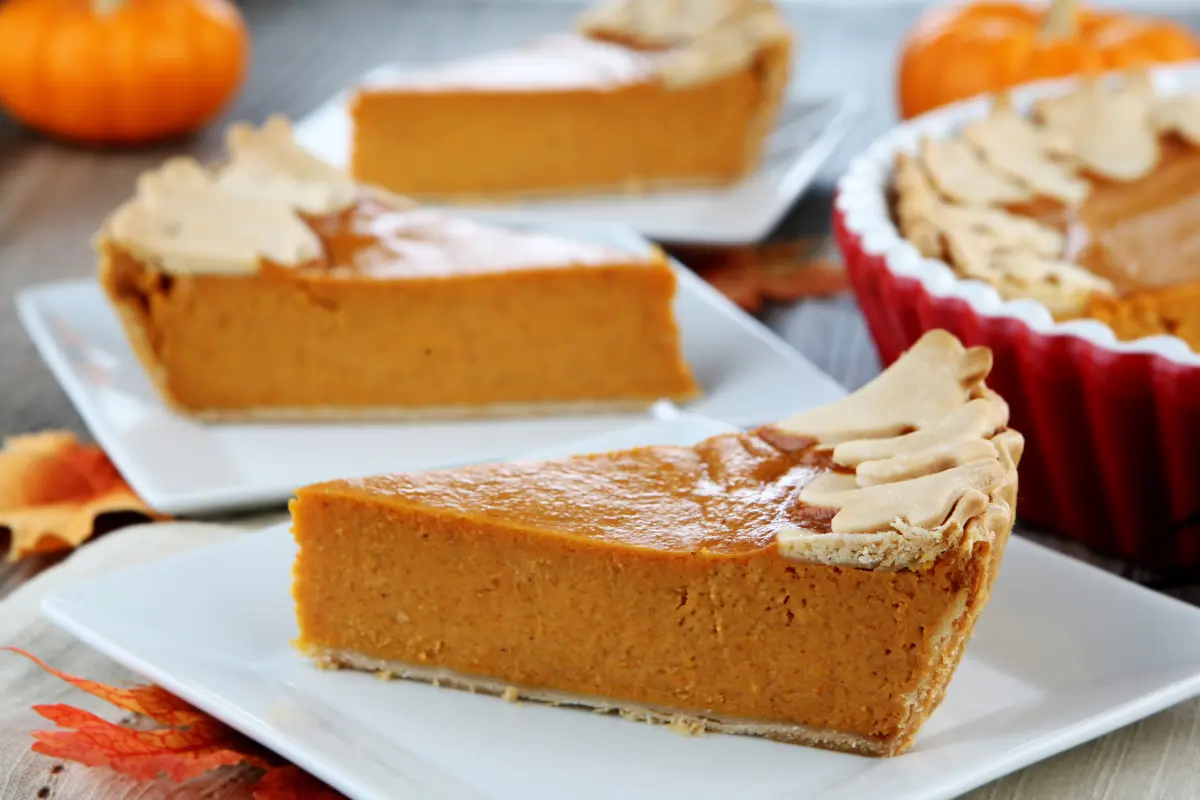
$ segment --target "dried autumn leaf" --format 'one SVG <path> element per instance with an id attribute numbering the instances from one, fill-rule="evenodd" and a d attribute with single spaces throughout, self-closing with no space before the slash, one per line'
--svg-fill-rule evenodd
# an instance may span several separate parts
<path id="1" fill-rule="evenodd" d="M 266 761 L 235 748 L 239 738 L 232 730 L 211 719 L 182 728 L 165 728 L 150 730 L 138 730 L 107 721 L 95 715 L 68 705 L 35 705 L 36 712 L 69 731 L 35 731 L 33 751 L 47 756 L 74 761 L 89 766 L 105 766 L 141 781 L 151 780 L 164 775 L 176 781 L 184 781 L 216 768 L 246 763 L 265 768 Z"/>
<path id="2" fill-rule="evenodd" d="M 210 720 L 210 716 L 156 685 L 145 685 L 128 688 L 120 688 L 70 675 L 51 667 L 34 655 L 20 648 L 6 647 L 0 649 L 11 651 L 32 661 L 45 671 L 85 692 L 103 700 L 120 709 L 145 716 L 164 725 L 180 727 Z"/>
<path id="3" fill-rule="evenodd" d="M 811 297 L 824 296 L 847 290 L 848 282 L 844 269 L 834 261 L 819 256 L 821 239 L 800 238 L 776 243 L 722 248 L 676 248 L 673 253 L 730 300 L 747 311 L 757 312 L 767 300 L 788 303 Z"/>
<path id="4" fill-rule="evenodd" d="M 27 658 L 50 674 L 121 709 L 160 723 L 165 727 L 146 729 L 111 722 L 90 712 L 65 704 L 36 705 L 33 710 L 65 730 L 34 731 L 34 751 L 47 756 L 68 760 L 94 767 L 107 767 L 141 781 L 166 776 L 179 782 L 221 767 L 245 764 L 266 771 L 255 790 L 256 800 L 283 800 L 291 797 L 318 800 L 339 800 L 343 797 L 297 767 L 280 763 L 278 758 L 238 732 L 158 686 L 148 685 L 120 688 L 74 676 L 53 668 L 35 656 L 19 648 L 0 647 Z"/>
<path id="5" fill-rule="evenodd" d="M 232 729 L 157 686 L 149 685 L 121 688 L 67 674 L 51 667 L 35 656 L 21 649 L 8 647 L 4 649 L 26 657 L 51 674 L 80 689 L 121 709 L 150 718 L 168 727 L 142 730 L 113 723 L 87 711 L 66 704 L 36 705 L 34 711 L 67 731 L 35 731 L 33 750 L 44 755 L 75 761 L 90 766 L 106 766 L 140 780 L 148 780 L 164 775 L 182 781 L 218 767 L 246 763 L 265 769 L 270 766 L 259 747 Z"/>
<path id="6" fill-rule="evenodd" d="M 8 438 L 0 452 L 0 528 L 10 529 L 12 542 L 8 555 L 9 560 L 76 547 L 94 534 L 98 517 L 105 514 L 129 513 L 148 518 L 159 517 L 130 488 L 100 448 L 82 443 L 67 431 L 49 431 Z"/>
<path id="7" fill-rule="evenodd" d="M 253 794 L 254 800 L 343 800 L 343 796 L 306 772 L 293 765 L 287 765 L 270 769 L 256 785 Z"/>
<path id="8" fill-rule="evenodd" d="M 773 243 L 725 246 L 721 245 L 672 245 L 668 247 L 670 254 L 695 271 L 704 272 L 708 270 L 753 264 L 765 255 L 771 258 L 781 259 L 789 257 L 799 259 L 810 253 L 817 251 L 825 241 L 824 237 L 798 237 Z"/>

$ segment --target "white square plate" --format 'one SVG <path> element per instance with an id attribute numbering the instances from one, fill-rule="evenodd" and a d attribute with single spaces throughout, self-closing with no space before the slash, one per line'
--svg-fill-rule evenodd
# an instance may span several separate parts
<path id="1" fill-rule="evenodd" d="M 734 186 L 711 189 L 673 190 L 653 193 L 531 199 L 492 204 L 455 204 L 456 211 L 479 218 L 493 217 L 623 223 L 658 241 L 722 244 L 750 243 L 764 238 L 810 184 L 849 131 L 865 106 L 856 95 L 846 94 L 834 99 L 792 98 L 787 101 L 765 151 L 761 168 Z M 342 92 L 296 124 L 296 139 L 317 156 L 343 169 L 348 165 L 350 146 L 350 123 L 346 110 L 347 92 Z M 383 65 L 363 75 L 359 84 L 384 83 L 413 66 Z"/>
<path id="2" fill-rule="evenodd" d="M 931 800 L 947 798 L 1200 693 L 1200 611 L 1017 537 L 1010 542 L 996 587 L 944 701 L 904 757 L 878 760 L 734 736 L 681 737 L 666 729 L 575 710 L 524 704 L 406 681 L 383 682 L 366 673 L 319 671 L 289 647 L 296 633 L 290 591 L 290 571 L 295 549 L 286 525 L 215 546 L 106 576 L 47 598 L 44 613 L 85 642 L 267 745 L 353 798 L 693 798 L 868 800 Z M 686 415 L 536 454 L 555 455 L 653 443 L 690 443 L 728 427 Z"/>
<path id="3" fill-rule="evenodd" d="M 35 287 L 18 293 L 16 306 L 27 332 L 95 437 L 139 495 L 154 508 L 169 514 L 194 514 L 284 502 L 298 486 L 326 479 L 485 461 L 621 428 L 677 411 L 666 401 L 646 412 L 516 419 L 432 422 L 201 424 L 174 413 L 162 404 L 132 352 L 114 313 L 94 281 L 72 281 Z M 686 269 L 677 268 L 679 283 L 675 304 L 685 355 L 705 393 L 685 409 L 737 425 L 765 423 L 836 398 L 843 390 L 784 342 Z M 622 227 L 562 223 L 536 226 L 540 230 L 642 252 L 650 245 L 640 236 Z"/>

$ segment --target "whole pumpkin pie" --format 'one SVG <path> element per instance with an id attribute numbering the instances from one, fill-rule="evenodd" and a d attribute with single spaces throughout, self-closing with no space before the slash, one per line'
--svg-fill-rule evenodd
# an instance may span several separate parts
<path id="1" fill-rule="evenodd" d="M 765 0 L 620 0 L 593 8 L 580 19 L 576 30 L 540 39 L 524 47 L 413 72 L 356 90 L 350 105 L 353 133 L 350 171 L 357 178 L 407 195 L 443 198 L 624 190 L 680 185 L 718 185 L 733 182 L 755 169 L 775 120 L 790 73 L 792 36 L 777 9 Z"/>
<path id="2" fill-rule="evenodd" d="M 986 281 L 1006 299 L 1029 298 L 1043 302 L 1057 319 L 1092 318 L 1107 323 L 1121 340 L 1170 333 L 1200 351 L 1200 96 L 1158 96 L 1144 74 L 1133 73 L 1114 79 L 1087 78 L 1070 92 L 1038 101 L 1028 115 L 1018 113 L 1005 95 L 997 97 L 989 115 L 971 123 L 951 138 L 922 141 L 916 153 L 899 155 L 895 175 L 895 215 L 901 231 L 926 257 L 945 259 L 961 277 Z"/>
<path id="3" fill-rule="evenodd" d="M 589 411 L 642 407 L 662 398 L 688 399 L 698 390 L 684 358 L 672 308 L 676 277 L 662 251 L 635 253 L 574 240 L 486 226 L 414 204 L 387 192 L 355 182 L 296 146 L 288 122 L 276 117 L 259 129 L 239 124 L 228 130 L 228 161 L 208 168 L 188 159 L 175 159 L 139 178 L 136 196 L 109 216 L 97 237 L 100 283 L 118 313 L 134 350 L 167 404 L 202 418 L 390 417 L 411 418 Z"/>
<path id="4" fill-rule="evenodd" d="M 934 330 L 873 383 L 840 401 L 746 433 L 721 434 L 691 446 L 655 446 L 547 461 L 481 465 L 452 470 L 323 483 L 302 488 L 290 505 L 295 539 L 294 592 L 302 649 L 322 666 L 355 668 L 517 698 L 604 709 L 689 730 L 745 734 L 872 755 L 901 754 L 942 698 L 992 585 L 1012 525 L 1022 436 L 1007 427 L 1007 405 L 984 385 L 992 355 Z"/>

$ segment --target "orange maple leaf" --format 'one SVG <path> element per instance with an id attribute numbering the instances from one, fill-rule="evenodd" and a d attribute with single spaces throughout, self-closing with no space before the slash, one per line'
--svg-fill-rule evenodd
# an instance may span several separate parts
<path id="1" fill-rule="evenodd" d="M 95 533 L 98 519 L 104 515 L 127 514 L 139 519 L 160 518 L 131 489 L 100 448 L 81 443 L 68 431 L 48 431 L 8 438 L 0 452 L 0 528 L 10 529 L 12 541 L 8 556 L 9 560 L 76 547 Z"/>
<path id="2" fill-rule="evenodd" d="M 341 796 L 295 766 L 289 765 L 231 728 L 154 684 L 120 688 L 63 673 L 21 648 L 0 648 L 24 656 L 51 674 L 116 707 L 152 719 L 165 727 L 142 729 L 111 722 L 90 712 L 66 704 L 36 705 L 33 710 L 65 730 L 34 731 L 34 751 L 47 756 L 74 761 L 92 767 L 104 766 L 143 781 L 165 776 L 180 782 L 221 767 L 246 764 L 266 771 L 255 792 L 257 800 L 285 800 L 292 797 L 332 800 Z"/>
<path id="3" fill-rule="evenodd" d="M 146 685 L 129 688 L 120 688 L 70 675 L 51 667 L 34 655 L 20 648 L 6 647 L 1 649 L 8 650 L 28 658 L 45 671 L 74 686 L 123 710 L 148 717 L 162 724 L 177 727 L 181 727 L 209 720 L 210 716 L 156 685 Z"/>
<path id="4" fill-rule="evenodd" d="M 151 780 L 164 775 L 176 781 L 183 781 L 219 767 L 248 763 L 264 768 L 269 766 L 261 759 L 229 746 L 235 743 L 230 730 L 214 721 L 196 723 L 186 728 L 166 728 L 142 731 L 116 724 L 85 711 L 66 705 L 42 705 L 33 707 L 36 712 L 70 731 L 35 731 L 33 750 L 44 755 L 73 761 L 90 766 L 105 766 L 139 780 Z"/>

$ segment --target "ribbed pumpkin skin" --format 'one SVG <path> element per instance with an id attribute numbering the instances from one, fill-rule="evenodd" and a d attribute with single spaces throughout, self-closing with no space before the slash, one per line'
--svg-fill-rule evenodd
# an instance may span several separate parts
<path id="1" fill-rule="evenodd" d="M 1194 35 L 1184 27 L 1165 20 L 1114 13 L 1100 13 L 1078 7 L 1068 18 L 1072 21 L 1065 32 L 1052 34 L 1046 30 L 1048 9 L 1016 2 L 980 2 L 936 8 L 922 16 L 908 33 L 901 49 L 898 71 L 898 103 L 901 116 L 906 119 L 969 96 L 1000 91 L 1030 81 L 1200 59 L 1200 48 Z"/>
<path id="2" fill-rule="evenodd" d="M 140 144 L 194 132 L 215 117 L 231 100 L 244 79 L 249 59 L 249 38 L 240 12 L 230 0 L 8 0 L 0 3 L 0 106 L 26 125 L 59 138 L 92 144 Z"/>

